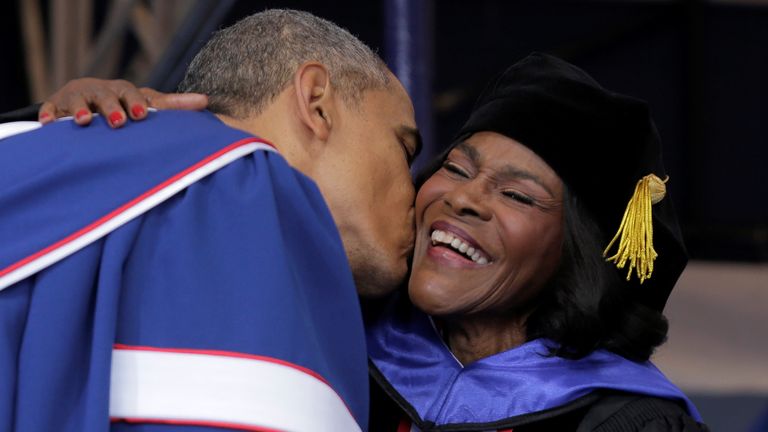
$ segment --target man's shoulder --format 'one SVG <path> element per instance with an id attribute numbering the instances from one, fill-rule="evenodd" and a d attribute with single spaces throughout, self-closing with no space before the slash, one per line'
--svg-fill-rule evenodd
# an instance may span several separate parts
<path id="1" fill-rule="evenodd" d="M 209 113 L 164 112 L 151 115 L 150 119 L 116 130 L 109 129 L 103 122 L 83 128 L 70 122 L 59 122 L 0 141 L 0 205 L 4 210 L 4 217 L 0 221 L 0 235 L 9 242 L 0 257 L 0 289 L 42 269 L 37 263 L 54 263 L 46 257 L 54 253 L 61 259 L 111 232 L 131 220 L 156 207 L 193 184 L 260 150 L 271 150 L 271 146 L 254 137 L 226 126 Z M 259 177 L 265 180 L 283 172 L 270 171 Z M 285 165 L 279 157 L 270 159 L 272 164 Z"/>
<path id="2" fill-rule="evenodd" d="M 116 129 L 109 127 L 102 116 L 95 115 L 91 124 L 85 127 L 75 124 L 71 118 L 64 118 L 43 127 L 36 128 L 29 132 L 16 135 L 11 134 L 0 136 L 0 140 L 28 142 L 45 141 L 54 138 L 58 141 L 73 139 L 86 146 L 92 141 L 109 141 L 113 142 L 132 141 L 133 148 L 138 149 L 147 147 L 157 149 L 188 139 L 195 139 L 200 142 L 219 137 L 242 138 L 251 136 L 245 132 L 229 127 L 208 111 L 167 111 L 151 111 L 145 120 L 126 123 L 123 127 Z M 10 127 L 13 123 L 3 125 Z"/>
<path id="3" fill-rule="evenodd" d="M 91 125 L 82 127 L 69 120 L 61 120 L 41 127 L 35 122 L 20 122 L 3 124 L 0 137 L 2 160 L 6 173 L 5 178 L 24 177 L 36 172 L 47 172 L 54 167 L 81 169 L 91 168 L 95 165 L 107 165 L 113 168 L 121 168 L 134 164 L 142 164 L 148 171 L 159 166 L 183 166 L 239 142 L 255 138 L 250 134 L 227 126 L 209 112 L 164 111 L 150 113 L 146 120 L 138 122 L 130 122 L 120 129 L 111 129 L 101 117 L 95 116 Z"/>

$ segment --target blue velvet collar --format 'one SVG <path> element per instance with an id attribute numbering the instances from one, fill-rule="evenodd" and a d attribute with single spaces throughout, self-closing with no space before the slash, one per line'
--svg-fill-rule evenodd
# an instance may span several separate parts
<path id="1" fill-rule="evenodd" d="M 447 348 L 437 333 L 430 318 L 410 305 L 401 304 L 388 310 L 381 318 L 369 324 L 367 331 L 368 352 L 372 363 L 389 385 L 419 418 L 413 421 L 431 423 L 435 425 L 485 423 L 495 423 L 567 405 L 597 390 L 615 390 L 683 401 L 694 418 L 701 421 L 698 411 L 679 389 L 673 384 L 650 362 L 636 363 L 608 351 L 599 350 L 579 360 L 569 360 L 547 355 L 547 340 L 534 340 L 512 349 L 480 360 L 465 366 L 461 365 Z"/>

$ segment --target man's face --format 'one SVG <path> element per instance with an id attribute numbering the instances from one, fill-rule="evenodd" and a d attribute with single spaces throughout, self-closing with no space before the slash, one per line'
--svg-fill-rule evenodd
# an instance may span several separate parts
<path id="1" fill-rule="evenodd" d="M 393 77 L 390 89 L 366 91 L 360 104 L 350 106 L 343 103 L 333 126 L 334 131 L 328 141 L 324 159 L 314 176 L 329 206 L 340 232 L 350 263 L 359 294 L 366 297 L 381 296 L 395 289 L 405 278 L 413 245 L 413 205 L 415 193 L 409 170 L 410 162 L 418 150 L 420 140 L 416 127 L 413 108 L 409 98 L 399 82 Z"/>

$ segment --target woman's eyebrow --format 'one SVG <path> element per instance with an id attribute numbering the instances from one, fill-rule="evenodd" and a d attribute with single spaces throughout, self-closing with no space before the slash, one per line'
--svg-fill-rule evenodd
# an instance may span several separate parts
<path id="1" fill-rule="evenodd" d="M 478 151 L 473 147 L 464 141 L 458 143 L 454 148 L 460 151 L 465 154 L 475 166 L 479 165 L 480 159 L 480 155 Z"/>
<path id="2" fill-rule="evenodd" d="M 553 198 L 555 198 L 553 191 L 536 175 L 528 171 L 510 165 L 506 165 L 498 171 L 493 176 L 495 180 L 502 183 L 506 181 L 523 179 L 532 181 L 541 187 Z"/>

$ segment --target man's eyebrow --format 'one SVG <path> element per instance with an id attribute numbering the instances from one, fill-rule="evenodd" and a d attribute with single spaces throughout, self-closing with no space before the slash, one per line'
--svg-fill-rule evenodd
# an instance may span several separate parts
<path id="1" fill-rule="evenodd" d="M 419 155 L 422 150 L 423 145 L 423 141 L 420 133 L 418 129 L 414 127 L 402 125 L 398 128 L 398 132 L 402 135 L 410 138 L 415 144 L 414 151 L 410 159 L 411 162 Z"/>
<path id="2" fill-rule="evenodd" d="M 495 180 L 502 183 L 511 180 L 523 179 L 532 181 L 541 187 L 553 198 L 555 197 L 553 192 L 539 177 L 528 171 L 510 165 L 506 165 L 498 171 L 493 176 Z M 475 166 L 479 166 L 480 155 L 477 149 L 465 142 L 460 142 L 454 148 L 465 154 Z"/>

